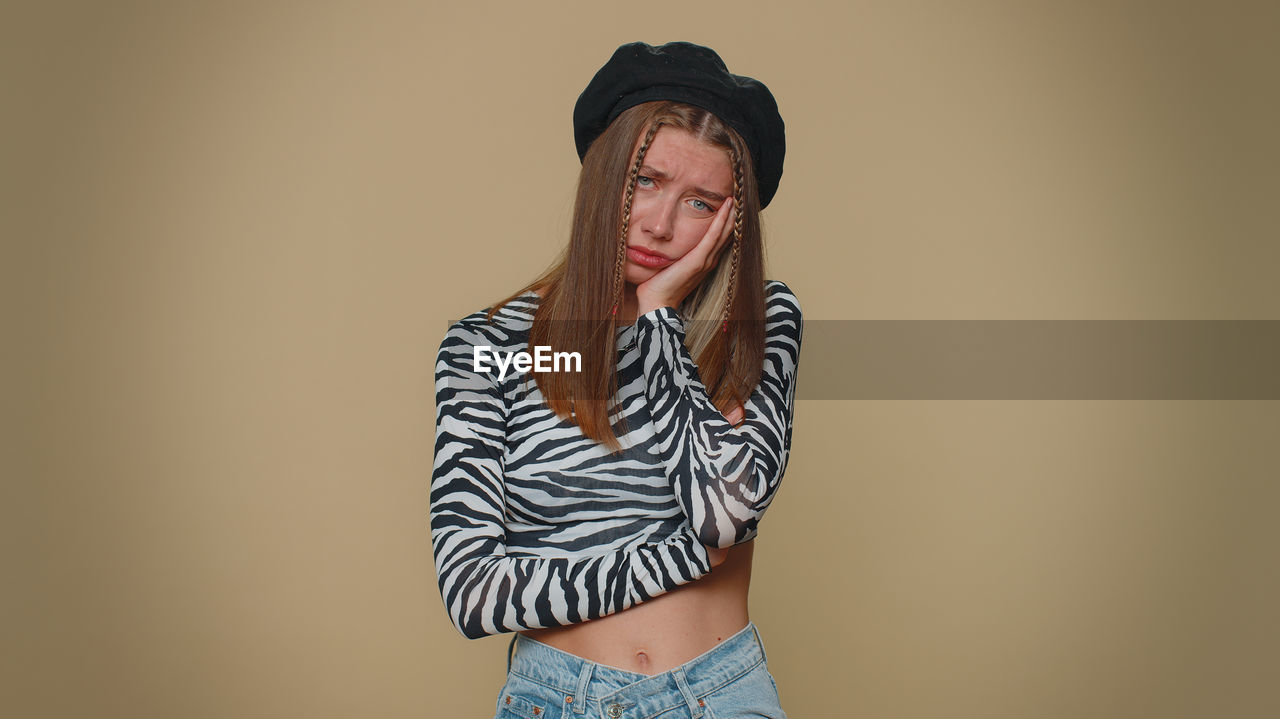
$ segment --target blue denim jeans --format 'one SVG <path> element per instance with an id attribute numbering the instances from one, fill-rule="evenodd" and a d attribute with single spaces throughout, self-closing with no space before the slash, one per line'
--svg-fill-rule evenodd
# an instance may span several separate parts
<path id="1" fill-rule="evenodd" d="M 776 685 L 768 670 L 764 647 L 754 623 L 750 622 L 741 630 L 703 654 L 672 670 L 651 676 L 596 663 L 515 633 L 509 647 L 507 680 L 498 697 L 495 719 L 728 719 L 739 717 L 787 718 L 781 707 Z"/>

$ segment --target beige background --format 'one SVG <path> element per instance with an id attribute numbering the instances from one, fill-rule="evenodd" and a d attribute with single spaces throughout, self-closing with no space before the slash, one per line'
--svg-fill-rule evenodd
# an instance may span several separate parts
<path id="1" fill-rule="evenodd" d="M 503 296 L 548 263 L 565 236 L 577 164 L 569 120 L 576 94 L 619 43 L 687 39 L 715 46 L 733 70 L 768 81 L 789 127 L 786 177 L 766 216 L 773 276 L 790 283 L 810 319 L 1280 318 L 1278 29 L 1274 3 L 938 2 L 712 3 L 69 2 L 6 4 L 0 24 L 5 123 L 2 145 L 7 388 L 3 536 L 3 715 L 19 717 L 489 717 L 504 672 L 507 636 L 468 642 L 450 626 L 436 589 L 426 516 L 433 435 L 432 362 L 447 322 Z M 1279 407 L 1276 401 L 804 401 L 797 411 L 793 463 L 759 539 L 751 607 L 791 717 L 1268 717 L 1280 714 Z"/>

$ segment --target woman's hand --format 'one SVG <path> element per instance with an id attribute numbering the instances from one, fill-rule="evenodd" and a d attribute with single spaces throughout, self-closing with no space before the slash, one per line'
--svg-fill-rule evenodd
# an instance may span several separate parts
<path id="1" fill-rule="evenodd" d="M 729 552 L 729 548 L 719 548 L 703 545 L 706 547 L 711 567 L 714 568 L 724 562 L 727 557 Z"/>
<path id="2" fill-rule="evenodd" d="M 742 404 L 738 402 L 730 411 L 724 415 L 729 424 L 736 427 L 745 419 L 745 411 Z"/>
<path id="3" fill-rule="evenodd" d="M 713 218 L 704 235 L 696 246 L 680 258 L 637 286 L 638 314 L 642 315 L 654 309 L 666 306 L 676 308 L 716 265 L 720 254 L 732 232 L 736 211 L 733 207 L 733 198 L 727 198 Z"/>

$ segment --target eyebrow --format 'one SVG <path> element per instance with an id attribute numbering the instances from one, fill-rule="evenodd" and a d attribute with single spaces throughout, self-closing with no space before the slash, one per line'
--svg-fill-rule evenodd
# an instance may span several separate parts
<path id="1" fill-rule="evenodd" d="M 649 165 L 645 164 L 640 168 L 640 173 L 658 180 L 670 180 L 670 175 Z M 700 187 L 693 187 L 695 192 L 708 198 L 717 203 L 722 202 L 726 199 L 726 196 Z"/>

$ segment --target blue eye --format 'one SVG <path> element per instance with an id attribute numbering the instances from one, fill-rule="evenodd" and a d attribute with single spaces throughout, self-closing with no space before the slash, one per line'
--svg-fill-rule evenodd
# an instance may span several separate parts
<path id="1" fill-rule="evenodd" d="M 648 187 L 652 182 L 652 178 L 645 176 L 641 175 L 637 177 L 636 185 L 641 186 Z"/>
<path id="2" fill-rule="evenodd" d="M 695 199 L 691 201 L 695 206 L 695 208 L 701 211 L 712 211 L 713 209 L 706 203 L 700 200 Z"/>

